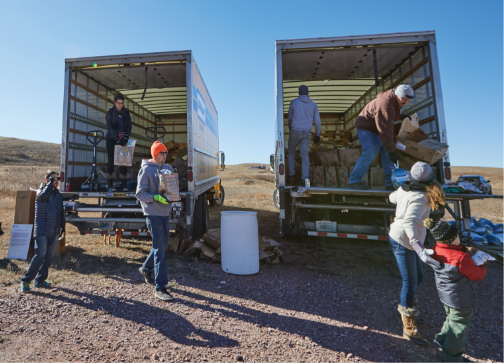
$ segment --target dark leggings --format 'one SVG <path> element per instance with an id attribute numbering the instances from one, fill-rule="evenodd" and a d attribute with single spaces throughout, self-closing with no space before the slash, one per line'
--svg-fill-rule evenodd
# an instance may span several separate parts
<path id="1" fill-rule="evenodd" d="M 107 173 L 112 174 L 114 171 L 114 155 L 115 145 L 117 145 L 116 141 L 113 139 L 107 139 L 106 142 L 106 146 L 108 157 L 107 169 Z M 120 172 L 123 176 L 127 174 L 127 167 L 120 167 Z"/>

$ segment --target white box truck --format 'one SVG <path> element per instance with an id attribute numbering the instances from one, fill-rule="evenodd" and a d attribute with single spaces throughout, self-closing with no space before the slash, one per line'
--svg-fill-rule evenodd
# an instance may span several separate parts
<path id="1" fill-rule="evenodd" d="M 187 239 L 202 237 L 208 226 L 208 200 L 211 205 L 220 206 L 224 200 L 224 191 L 220 179 L 220 169 L 224 167 L 224 153 L 219 152 L 218 114 L 191 51 L 180 51 L 65 59 L 63 116 L 61 152 L 61 191 L 65 199 L 66 221 L 78 227 L 81 234 L 96 234 L 149 235 L 139 203 L 135 196 L 136 178 L 141 160 L 151 158 L 150 148 L 154 140 L 182 145 L 187 144 L 187 150 L 178 154 L 184 162 L 186 182 L 181 184 L 181 201 L 174 204 L 169 226 L 175 236 Z M 132 127 L 130 138 L 136 140 L 133 165 L 128 171 L 131 177 L 127 189 L 107 190 L 102 169 L 106 166 L 107 154 L 104 140 L 96 145 L 94 136 L 98 134 L 98 140 L 107 133 L 105 114 L 113 105 L 114 95 L 119 92 L 125 97 L 125 107 L 131 115 Z M 98 183 L 91 187 L 84 184 L 97 168 Z"/>
<path id="2" fill-rule="evenodd" d="M 273 200 L 280 210 L 280 230 L 283 235 L 300 235 L 387 240 L 390 223 L 395 213 L 395 205 L 389 203 L 388 193 L 382 188 L 374 188 L 364 191 L 332 187 L 295 187 L 286 185 L 287 158 L 286 151 L 289 135 L 287 116 L 290 102 L 298 96 L 298 87 L 303 84 L 309 86 L 309 97 L 318 105 L 322 122 L 322 134 L 327 130 L 349 131 L 354 150 L 360 148 L 355 122 L 362 108 L 379 94 L 400 84 L 409 84 L 415 91 L 415 98 L 402 109 L 404 116 L 417 113 L 421 129 L 432 139 L 448 144 L 442 94 L 435 31 L 419 32 L 289 40 L 276 40 L 275 103 L 275 154 L 271 156 L 275 166 L 276 187 Z M 449 210 L 460 225 L 464 223 L 466 229 L 470 229 L 469 220 L 470 216 L 469 199 L 477 199 L 489 196 L 451 194 L 446 197 L 455 204 Z M 441 182 L 451 179 L 449 152 L 437 164 L 437 179 Z"/>

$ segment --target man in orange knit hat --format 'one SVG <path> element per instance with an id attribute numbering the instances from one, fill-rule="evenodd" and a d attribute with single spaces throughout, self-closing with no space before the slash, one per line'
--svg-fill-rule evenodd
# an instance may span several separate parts
<path id="1" fill-rule="evenodd" d="M 147 258 L 139 270 L 147 283 L 155 286 L 155 296 L 160 299 L 166 301 L 171 301 L 174 299 L 167 290 L 166 286 L 168 282 L 165 258 L 165 252 L 168 246 L 169 240 L 169 216 L 171 209 L 171 205 L 163 196 L 159 195 L 159 171 L 165 169 L 174 172 L 171 166 L 165 164 L 166 157 L 168 152 L 166 147 L 162 143 L 155 141 L 151 148 L 152 160 L 143 160 L 138 176 L 138 183 L 136 193 L 136 197 L 140 201 L 144 215 L 146 216 L 146 223 L 152 237 L 152 248 Z"/>

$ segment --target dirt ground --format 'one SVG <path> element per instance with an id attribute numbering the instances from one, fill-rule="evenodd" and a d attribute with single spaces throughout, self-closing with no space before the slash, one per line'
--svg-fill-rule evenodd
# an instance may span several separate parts
<path id="1" fill-rule="evenodd" d="M 261 264 L 260 274 L 239 276 L 224 273 L 219 264 L 203 261 L 194 261 L 172 253 L 167 254 L 169 287 L 176 300 L 171 304 L 154 299 L 152 287 L 144 283 L 138 269 L 150 250 L 148 239 L 123 237 L 120 248 L 104 246 L 102 238 L 95 236 L 80 236 L 75 228 L 67 226 L 67 251 L 63 256 L 54 258 L 49 277 L 55 288 L 47 290 L 36 289 L 30 294 L 19 293 L 19 280 L 28 267 L 28 261 L 6 259 L 14 211 L 14 190 L 38 185 L 46 168 L 24 169 L 0 168 L 0 177 L 17 177 L 12 183 L 0 183 L 0 220 L 5 233 L 0 239 L 0 361 L 123 361 L 156 360 L 170 362 L 287 362 L 441 361 L 442 356 L 434 343 L 426 348 L 413 345 L 402 338 L 401 324 L 395 317 L 402 282 L 395 260 L 386 242 L 335 239 L 283 238 L 279 235 L 278 214 L 272 205 L 273 177 L 269 170 L 250 169 L 250 164 L 225 167 L 222 177 L 226 193 L 225 205 L 220 209 L 210 208 L 210 228 L 220 228 L 220 210 L 253 210 L 258 212 L 259 233 L 279 241 L 285 260 L 278 265 Z M 502 264 L 489 262 L 486 279 L 477 284 L 478 300 L 466 347 L 467 358 L 483 362 L 503 362 L 503 307 Z M 433 272 L 424 265 L 426 277 L 419 290 L 421 315 L 429 322 L 419 330 L 431 342 L 445 320 L 444 309 L 437 296 Z M 473 206 L 473 214 L 502 222 L 502 200 Z M 491 179 L 495 194 L 502 191 L 502 169 L 491 169 L 485 177 Z M 454 174 L 467 172 L 454 167 Z"/>

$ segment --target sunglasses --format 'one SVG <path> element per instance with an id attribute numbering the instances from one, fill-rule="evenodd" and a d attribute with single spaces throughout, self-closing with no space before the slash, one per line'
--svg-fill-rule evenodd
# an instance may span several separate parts
<path id="1" fill-rule="evenodd" d="M 162 155 L 166 155 L 169 153 L 165 151 L 161 151 L 161 152 L 158 153 Z"/>
<path id="2" fill-rule="evenodd" d="M 55 177 L 55 180 L 59 181 L 62 179 L 59 177 Z"/>

